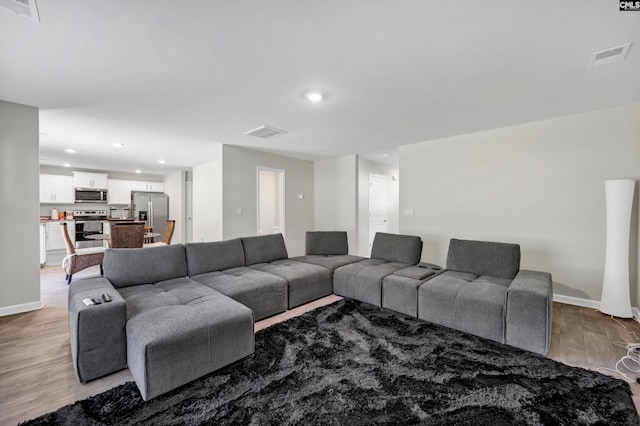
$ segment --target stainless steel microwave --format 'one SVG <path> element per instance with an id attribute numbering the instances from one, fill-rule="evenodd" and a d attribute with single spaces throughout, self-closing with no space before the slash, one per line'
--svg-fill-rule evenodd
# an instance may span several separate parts
<path id="1" fill-rule="evenodd" d="M 75 203 L 100 203 L 107 204 L 107 189 L 85 188 L 80 188 L 76 187 L 75 190 Z"/>

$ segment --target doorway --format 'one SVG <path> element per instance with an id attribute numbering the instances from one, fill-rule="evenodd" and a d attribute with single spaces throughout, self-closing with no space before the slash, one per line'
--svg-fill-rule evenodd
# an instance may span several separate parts
<path id="1" fill-rule="evenodd" d="M 258 166 L 257 170 L 258 190 L 258 196 L 257 235 L 265 235 L 281 233 L 285 237 L 285 170 L 275 169 Z"/>
<path id="2" fill-rule="evenodd" d="M 387 232 L 387 227 L 388 221 L 387 214 L 387 177 L 382 175 L 370 174 L 369 177 L 369 256 L 370 254 L 374 238 L 377 232 Z"/>

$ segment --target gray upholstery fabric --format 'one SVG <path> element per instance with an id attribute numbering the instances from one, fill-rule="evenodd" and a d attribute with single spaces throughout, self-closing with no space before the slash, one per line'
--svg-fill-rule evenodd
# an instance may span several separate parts
<path id="1" fill-rule="evenodd" d="M 282 277 L 288 282 L 288 307 L 292 308 L 325 296 L 331 294 L 333 289 L 330 270 L 320 266 L 287 259 L 283 259 L 267 263 L 263 263 L 252 265 L 251 268 Z"/>
<path id="2" fill-rule="evenodd" d="M 513 279 L 518 272 L 520 265 L 520 246 L 516 244 L 467 240 L 451 239 L 448 252 L 446 269 L 455 271 L 468 272 L 478 275 L 485 275 Z"/>
<path id="3" fill-rule="evenodd" d="M 155 247 L 130 249 L 106 249 L 104 256 L 104 276 L 117 288 L 148 283 L 153 283 L 174 278 L 187 276 L 187 266 L 184 246 L 179 244 Z"/>
<path id="4" fill-rule="evenodd" d="M 70 343 L 73 365 L 79 381 L 85 382 L 125 368 L 127 367 L 125 326 L 126 318 L 126 305 L 124 301 L 108 280 L 102 277 L 76 280 L 69 285 L 68 302 L 69 326 Z M 86 298 L 99 298 L 105 293 L 111 296 L 112 302 L 95 305 L 87 306 L 81 301 Z"/>
<path id="5" fill-rule="evenodd" d="M 382 259 L 391 262 L 397 262 L 409 265 L 417 265 L 420 261 L 422 250 L 422 242 L 420 237 L 415 236 L 391 234 L 378 232 L 375 236 L 371 251 L 371 259 Z"/>
<path id="6" fill-rule="evenodd" d="M 240 239 L 233 239 L 233 240 L 213 242 L 195 243 L 187 243 L 185 247 L 188 271 L 188 276 L 193 276 L 215 271 L 219 271 L 245 265 L 244 251 L 242 243 Z"/>
<path id="7" fill-rule="evenodd" d="M 418 318 L 504 343 L 504 314 L 507 288 L 510 280 L 497 277 L 479 276 L 474 274 L 451 271 L 446 271 L 420 286 L 418 290 Z"/>
<path id="8" fill-rule="evenodd" d="M 521 270 L 511 284 L 507 291 L 506 314 L 506 343 L 510 345 L 541 354 L 546 355 L 548 351 L 551 338 L 553 291 L 552 278 L 550 274 L 544 272 Z"/>
<path id="9" fill-rule="evenodd" d="M 432 278 L 442 272 L 442 268 L 436 265 L 424 263 L 420 263 L 419 265 L 401 269 L 384 278 L 382 284 L 382 307 L 400 312 L 417 318 L 418 294 L 418 288 L 426 281 Z"/>
<path id="10" fill-rule="evenodd" d="M 288 255 L 282 234 L 273 234 L 271 235 L 267 235 L 241 238 L 244 250 L 245 258 L 245 266 L 248 266 L 260 263 L 268 263 L 276 260 L 287 259 Z"/>
<path id="11" fill-rule="evenodd" d="M 334 271 L 333 284 L 333 292 L 338 295 L 358 300 L 378 306 L 381 306 L 382 298 L 382 280 L 387 276 L 392 274 L 396 271 L 411 266 L 404 263 L 395 262 L 391 262 L 381 259 L 368 259 L 363 261 L 340 267 Z"/>
<path id="12" fill-rule="evenodd" d="M 347 233 L 343 231 L 310 231 L 306 233 L 305 248 L 305 255 L 347 255 L 349 251 L 348 244 Z"/>
<path id="13" fill-rule="evenodd" d="M 321 266 L 330 270 L 332 275 L 336 269 L 342 266 L 361 261 L 366 259 L 365 257 L 350 255 L 307 255 L 298 257 L 290 258 L 294 260 Z"/>
<path id="14" fill-rule="evenodd" d="M 139 309 L 136 315 L 131 316 L 126 326 L 128 367 L 144 399 L 148 400 L 249 355 L 254 352 L 254 320 L 252 312 L 249 308 L 216 291 L 197 283 L 192 283 L 210 293 L 187 301 L 195 295 L 190 289 L 183 293 L 175 283 L 166 283 L 159 286 L 172 292 L 178 301 L 185 302 L 160 307 Z"/>
<path id="15" fill-rule="evenodd" d="M 211 272 L 190 277 L 192 279 L 224 294 L 252 309 L 256 320 L 260 320 L 286 310 L 288 306 L 288 282 L 283 278 L 247 267 L 238 267 L 218 272 Z"/>

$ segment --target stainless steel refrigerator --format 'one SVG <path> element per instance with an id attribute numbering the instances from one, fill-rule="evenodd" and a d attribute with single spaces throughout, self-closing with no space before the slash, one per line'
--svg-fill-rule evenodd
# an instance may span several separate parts
<path id="1" fill-rule="evenodd" d="M 153 226 L 153 233 L 158 233 L 161 235 L 153 239 L 160 242 L 166 226 L 166 222 L 169 217 L 169 206 L 168 195 L 163 193 L 151 192 L 147 192 L 131 191 L 131 204 L 130 211 L 133 212 L 133 217 L 135 220 L 142 221 L 148 226 Z"/>

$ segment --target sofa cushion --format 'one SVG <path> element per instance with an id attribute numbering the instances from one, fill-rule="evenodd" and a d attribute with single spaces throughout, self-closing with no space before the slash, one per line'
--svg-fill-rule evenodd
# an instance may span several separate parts
<path id="1" fill-rule="evenodd" d="M 217 272 L 212 272 L 190 277 L 192 279 L 224 294 L 252 309 L 256 320 L 259 320 L 277 314 L 286 310 L 288 305 L 288 282 L 283 278 L 244 266 Z"/>
<path id="2" fill-rule="evenodd" d="M 451 239 L 448 252 L 446 269 L 472 273 L 478 275 L 485 275 L 513 279 L 519 271 L 520 265 L 520 246 L 516 244 L 493 242 Z"/>
<path id="3" fill-rule="evenodd" d="M 367 259 L 363 257 L 351 255 L 307 255 L 298 257 L 290 258 L 294 260 L 321 266 L 328 269 L 333 273 L 339 267 L 358 262 Z"/>
<path id="4" fill-rule="evenodd" d="M 144 284 L 148 284 L 180 277 L 185 277 L 187 273 L 187 265 L 184 246 L 179 244 L 157 247 L 126 249 L 105 249 L 103 268 L 104 266 L 104 275 L 116 288 Z"/>
<path id="5" fill-rule="evenodd" d="M 256 264 L 251 266 L 251 268 L 284 278 L 288 283 L 288 307 L 292 308 L 314 300 L 331 294 L 333 289 L 331 277 L 331 273 L 328 269 L 315 265 L 296 261 L 289 259 L 282 259 L 273 262 Z"/>
<path id="6" fill-rule="evenodd" d="M 382 282 L 384 278 L 399 270 L 411 266 L 406 264 L 397 262 L 390 262 L 383 259 L 368 259 L 360 262 L 350 264 L 336 269 L 334 273 L 333 285 L 335 294 L 372 304 L 378 306 L 382 306 Z"/>
<path id="7" fill-rule="evenodd" d="M 248 266 L 260 263 L 268 263 L 276 260 L 287 259 L 288 255 L 282 234 L 274 234 L 268 235 L 241 238 L 245 257 L 245 266 Z"/>
<path id="8" fill-rule="evenodd" d="M 412 265 L 419 264 L 422 251 L 422 242 L 420 237 L 415 236 L 391 234 L 378 232 L 375 236 L 371 251 L 371 258 L 382 259 L 392 262 L 397 262 Z"/>
<path id="9" fill-rule="evenodd" d="M 185 247 L 187 259 L 188 275 L 193 276 L 210 272 L 228 269 L 245 265 L 245 260 L 242 242 L 239 238 L 225 241 L 194 243 L 187 243 Z"/>
<path id="10" fill-rule="evenodd" d="M 305 248 L 305 255 L 348 255 L 348 244 L 347 233 L 343 231 L 310 231 L 306 233 Z"/>
<path id="11" fill-rule="evenodd" d="M 506 296 L 509 280 L 497 277 L 485 276 L 478 276 L 472 273 L 451 271 L 448 270 L 421 285 L 418 290 L 418 318 L 504 343 L 504 335 L 505 331 L 504 320 Z"/>

